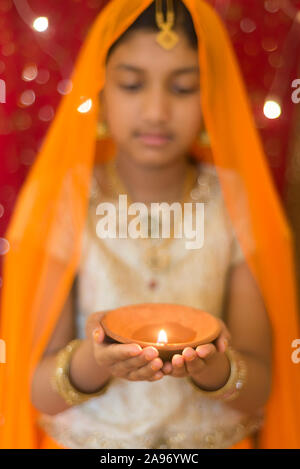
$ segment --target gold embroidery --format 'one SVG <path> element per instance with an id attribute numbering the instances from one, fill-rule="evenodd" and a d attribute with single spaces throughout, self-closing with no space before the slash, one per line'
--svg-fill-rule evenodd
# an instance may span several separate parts
<path id="1" fill-rule="evenodd" d="M 71 449 L 89 448 L 94 449 L 98 448 L 109 449 L 122 449 L 126 448 L 135 449 L 141 448 L 148 449 L 224 449 L 229 448 L 243 439 L 252 435 L 261 428 L 263 421 L 263 417 L 251 416 L 246 418 L 241 423 L 227 427 L 221 424 L 216 427 L 211 433 L 203 433 L 199 427 L 199 431 L 185 432 L 179 429 L 176 431 L 170 431 L 166 430 L 161 436 L 157 430 L 150 432 L 144 436 L 133 436 L 128 440 L 121 441 L 119 438 L 114 438 L 100 432 L 92 432 L 88 434 L 83 433 L 77 434 L 76 430 L 76 426 L 65 428 L 62 426 L 54 425 L 45 418 L 40 418 L 39 424 L 44 431 L 60 444 Z"/>

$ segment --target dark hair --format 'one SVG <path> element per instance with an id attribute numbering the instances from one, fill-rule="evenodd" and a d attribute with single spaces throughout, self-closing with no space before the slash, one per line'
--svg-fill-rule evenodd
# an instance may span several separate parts
<path id="1" fill-rule="evenodd" d="M 182 31 L 185 35 L 190 45 L 193 49 L 197 49 L 198 45 L 197 36 L 194 27 L 192 18 L 188 10 L 182 1 L 183 0 L 173 0 L 175 15 L 175 22 L 174 29 L 177 31 Z M 131 34 L 138 30 L 146 29 L 152 31 L 159 31 L 155 17 L 156 9 L 155 2 L 153 2 L 119 38 L 117 40 L 110 48 L 107 55 L 106 61 L 108 61 L 109 57 L 115 48 L 116 47 Z M 163 2 L 164 17 L 166 18 L 166 2 Z"/>

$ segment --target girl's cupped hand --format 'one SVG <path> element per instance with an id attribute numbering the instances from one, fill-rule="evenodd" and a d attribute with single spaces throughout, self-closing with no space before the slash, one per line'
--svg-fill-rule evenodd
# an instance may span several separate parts
<path id="1" fill-rule="evenodd" d="M 101 368 L 106 368 L 112 376 L 126 379 L 132 381 L 155 381 L 160 379 L 165 375 L 181 378 L 180 377 L 190 376 L 199 381 L 208 372 L 216 370 L 220 370 L 220 358 L 224 361 L 224 353 L 231 338 L 231 335 L 224 322 L 220 319 L 221 325 L 221 331 L 218 337 L 213 343 L 209 343 L 197 346 L 196 349 L 187 346 L 183 351 L 181 355 L 175 354 L 172 358 L 172 362 L 163 362 L 159 356 L 158 350 L 152 346 L 142 348 L 137 344 L 108 344 L 104 343 L 105 333 L 100 323 L 101 318 L 106 312 L 90 314 L 86 323 L 86 335 L 92 341 L 94 358 Z"/>
<path id="2" fill-rule="evenodd" d="M 161 370 L 163 364 L 162 360 L 158 357 L 159 353 L 155 347 L 150 346 L 142 349 L 138 344 L 104 344 L 105 333 L 100 323 L 101 318 L 105 312 L 91 314 L 86 321 L 86 335 L 88 339 L 92 341 L 94 358 L 100 367 L 108 370 L 112 377 L 117 377 L 126 379 L 130 381 L 156 381 L 165 376 Z"/>
<path id="3" fill-rule="evenodd" d="M 162 369 L 164 374 L 175 377 L 181 377 L 190 376 L 196 379 L 208 371 L 208 366 L 211 370 L 217 362 L 219 354 L 224 354 L 228 344 L 231 339 L 231 335 L 224 322 L 220 319 L 221 325 L 221 331 L 214 343 L 209 343 L 197 346 L 196 349 L 187 346 L 183 351 L 181 355 L 177 354 L 173 355 L 172 362 L 165 362 Z"/>

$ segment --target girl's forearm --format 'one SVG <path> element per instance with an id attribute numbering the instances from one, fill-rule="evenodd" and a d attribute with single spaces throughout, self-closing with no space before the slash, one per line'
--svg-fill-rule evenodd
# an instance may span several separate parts
<path id="1" fill-rule="evenodd" d="M 227 402 L 230 407 L 246 413 L 252 413 L 263 408 L 267 402 L 271 391 L 271 368 L 264 363 L 259 358 L 240 352 L 241 358 L 246 362 L 247 370 L 247 378 L 245 384 L 242 388 L 239 395 L 235 400 Z"/>
<path id="2" fill-rule="evenodd" d="M 70 408 L 63 398 L 54 390 L 51 383 L 51 379 L 57 366 L 56 359 L 57 354 L 52 354 L 44 357 L 37 367 L 32 381 L 31 398 L 32 404 L 41 412 L 51 415 L 55 415 Z M 100 389 L 107 382 L 109 375 L 107 371 L 99 366 L 95 360 L 92 351 L 92 345 L 89 340 L 84 340 L 80 346 L 74 352 L 70 365 L 70 380 L 73 385 L 78 391 L 90 393 Z"/>
<path id="3" fill-rule="evenodd" d="M 98 363 L 96 362 L 93 351 L 93 343 L 89 340 L 84 340 L 80 346 L 75 351 L 72 358 L 70 366 L 70 381 L 78 391 L 85 393 L 93 393 L 98 391 L 101 387 L 105 385 L 108 380 L 111 376 L 108 370 L 104 367 L 100 367 Z"/>
<path id="4" fill-rule="evenodd" d="M 246 362 L 247 370 L 247 378 L 245 384 L 241 390 L 238 397 L 232 401 L 227 401 L 225 404 L 237 410 L 248 413 L 252 413 L 262 408 L 267 403 L 271 388 L 271 370 L 267 365 L 257 358 L 244 353 L 239 352 L 242 359 Z M 207 369 L 207 371 L 197 378 L 193 377 L 194 382 L 204 389 L 213 391 L 225 384 L 228 379 L 228 359 L 224 354 L 218 353 L 216 358 L 216 362 L 214 367 L 214 371 Z"/>

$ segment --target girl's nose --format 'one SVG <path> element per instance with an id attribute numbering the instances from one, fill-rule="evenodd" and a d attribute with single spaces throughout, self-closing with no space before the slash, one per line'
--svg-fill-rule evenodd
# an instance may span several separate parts
<path id="1" fill-rule="evenodd" d="M 142 108 L 142 116 L 145 121 L 151 122 L 155 124 L 169 121 L 170 115 L 170 101 L 167 95 L 166 91 L 159 89 L 154 89 L 147 91 L 144 96 L 144 100 Z"/>

